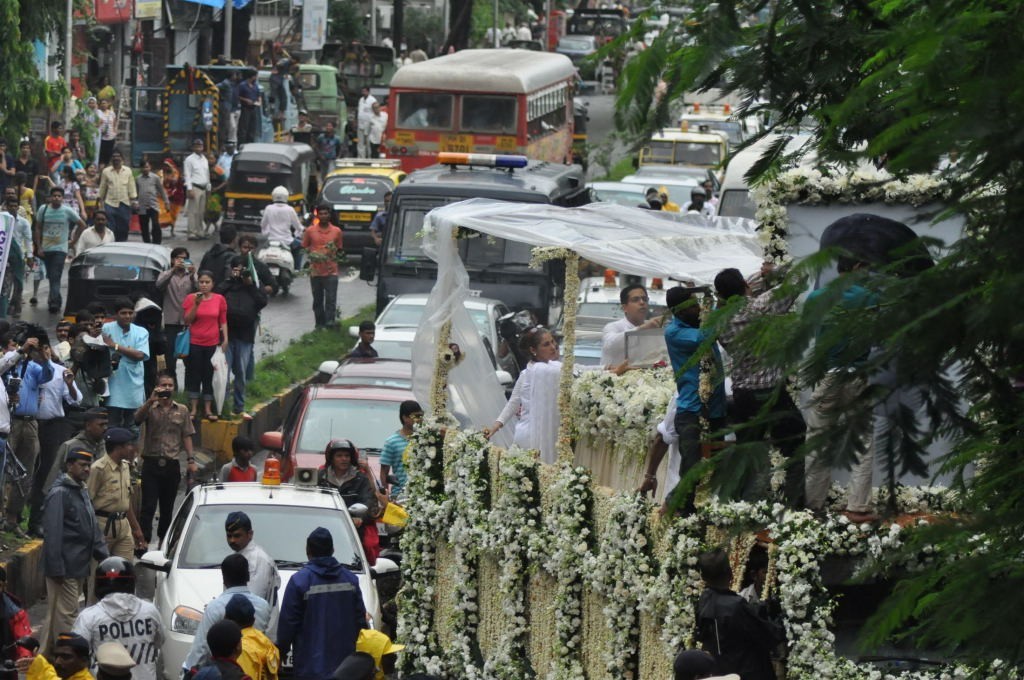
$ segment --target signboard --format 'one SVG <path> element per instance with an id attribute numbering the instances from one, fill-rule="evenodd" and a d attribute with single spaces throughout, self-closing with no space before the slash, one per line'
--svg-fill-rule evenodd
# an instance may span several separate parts
<path id="1" fill-rule="evenodd" d="M 135 0 L 135 18 L 139 20 L 148 20 L 157 19 L 161 17 L 162 0 Z"/>
<path id="2" fill-rule="evenodd" d="M 116 24 L 125 23 L 133 18 L 134 4 L 134 0 L 95 0 L 96 18 L 99 23 L 106 24 Z"/>
<path id="3" fill-rule="evenodd" d="M 301 50 L 319 50 L 323 48 L 326 36 L 327 0 L 305 0 L 303 7 L 302 37 Z"/>

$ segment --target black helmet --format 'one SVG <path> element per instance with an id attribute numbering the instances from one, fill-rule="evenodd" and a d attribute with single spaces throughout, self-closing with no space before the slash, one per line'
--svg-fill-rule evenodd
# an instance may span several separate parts
<path id="1" fill-rule="evenodd" d="M 350 454 L 353 466 L 358 464 L 358 451 L 353 443 L 347 439 L 337 438 L 329 441 L 325 450 L 325 460 L 327 468 L 331 466 L 334 452 L 343 450 L 352 452 Z"/>
<path id="2" fill-rule="evenodd" d="M 95 596 L 98 602 L 109 593 L 120 592 L 134 594 L 135 588 L 135 573 L 131 562 L 121 557 L 113 556 L 105 559 L 98 564 L 95 571 Z"/>

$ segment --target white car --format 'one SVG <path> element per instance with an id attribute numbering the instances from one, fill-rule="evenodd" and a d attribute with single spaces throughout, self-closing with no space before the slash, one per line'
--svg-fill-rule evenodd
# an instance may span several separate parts
<path id="1" fill-rule="evenodd" d="M 224 525 L 228 513 L 238 510 L 245 512 L 252 521 L 255 541 L 276 560 L 281 579 L 280 601 L 290 577 L 306 563 L 306 538 L 317 526 L 329 529 L 334 541 L 334 556 L 357 576 L 371 627 L 378 628 L 381 621 L 381 612 L 374 578 L 343 499 L 334 491 L 311 486 L 278 485 L 274 486 L 250 483 L 200 485 L 186 495 L 176 513 L 160 549 L 148 552 L 141 558 L 140 565 L 157 571 L 154 601 L 167 631 L 162 649 L 164 673 L 168 680 L 177 680 L 206 605 L 223 591 L 220 563 L 231 551 L 226 542 Z M 372 571 L 378 574 L 397 572 L 399 567 L 390 560 L 379 558 Z M 275 603 L 270 630 L 276 630 L 278 607 Z"/>

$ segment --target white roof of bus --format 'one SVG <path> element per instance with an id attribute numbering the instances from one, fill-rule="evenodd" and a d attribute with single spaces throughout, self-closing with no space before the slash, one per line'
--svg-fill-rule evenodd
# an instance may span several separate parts
<path id="1" fill-rule="evenodd" d="M 394 75 L 389 86 L 393 88 L 406 88 L 452 92 L 462 91 L 504 93 L 529 93 L 568 79 L 574 75 L 575 69 L 569 58 L 559 54 L 517 49 L 468 49 L 425 61 L 402 66 Z"/>

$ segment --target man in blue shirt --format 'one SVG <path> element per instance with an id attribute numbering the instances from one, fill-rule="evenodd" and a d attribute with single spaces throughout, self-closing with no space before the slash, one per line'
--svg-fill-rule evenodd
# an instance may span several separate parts
<path id="1" fill-rule="evenodd" d="M 45 266 L 49 286 L 48 306 L 50 314 L 59 312 L 63 301 L 60 290 L 62 277 L 69 248 L 69 239 L 72 228 L 77 225 L 79 232 L 86 228 L 86 224 L 75 211 L 64 205 L 64 189 L 55 186 L 51 191 L 50 202 L 36 211 L 34 235 L 36 254 L 42 256 Z M 75 241 L 79 234 L 75 233 Z"/>
<path id="2" fill-rule="evenodd" d="M 149 359 L 149 333 L 145 328 L 132 323 L 135 313 L 135 306 L 129 298 L 122 298 L 115 301 L 115 312 L 117 320 L 103 324 L 102 339 L 112 351 L 112 363 L 116 365 L 108 382 L 109 395 L 106 403 L 110 427 L 120 427 L 137 431 L 134 416 L 135 412 L 146 400 L 144 381 L 144 362 Z"/>
<path id="3" fill-rule="evenodd" d="M 11 371 L 11 377 L 21 379 L 17 406 L 13 409 L 10 436 L 8 441 L 15 455 L 28 472 L 33 470 L 39 451 L 38 417 L 40 397 L 40 387 L 54 376 L 42 346 L 49 342 L 43 337 L 30 347 L 27 343 L 20 351 L 27 351 L 28 361 L 23 362 Z M 11 492 L 6 511 L 8 530 L 21 536 L 25 535 L 19 526 L 23 509 L 28 497 L 19 485 L 12 485 Z"/>
<path id="4" fill-rule="evenodd" d="M 258 72 L 254 69 L 249 69 L 244 76 L 244 80 L 238 85 L 238 96 L 240 107 L 240 114 L 237 135 L 237 141 L 240 146 L 249 143 L 258 141 L 260 137 L 260 117 L 261 93 L 257 82 Z"/>
<path id="5" fill-rule="evenodd" d="M 423 411 L 418 402 L 411 400 L 401 402 L 399 414 L 402 427 L 387 438 L 382 449 L 380 459 L 380 483 L 383 488 L 388 489 L 388 476 L 393 473 L 397 479 L 390 491 L 392 496 L 399 496 L 402 492 L 407 481 L 407 475 L 404 464 L 404 455 L 407 448 L 415 426 L 423 418 Z"/>
<path id="6" fill-rule="evenodd" d="M 700 310 L 698 301 L 691 290 L 677 286 L 667 291 L 666 302 L 674 317 L 665 328 L 666 345 L 676 379 L 677 393 L 677 408 L 675 423 L 681 460 L 679 474 L 681 480 L 700 459 L 702 434 L 701 427 L 702 413 L 708 420 L 712 434 L 725 428 L 726 405 L 722 361 L 717 345 L 712 346 L 714 369 L 711 379 L 712 391 L 707 403 L 703 403 L 700 394 L 700 362 L 696 361 L 689 365 L 709 335 L 700 328 Z M 681 489 L 685 486 L 681 481 L 666 503 L 671 507 L 676 507 L 688 514 L 694 512 L 695 484 L 685 496 Z"/>
<path id="7" fill-rule="evenodd" d="M 389 208 L 393 193 L 389 191 L 384 194 L 382 207 L 374 217 L 370 226 L 371 235 L 378 249 L 382 244 L 382 240 L 389 215 Z"/>

